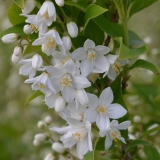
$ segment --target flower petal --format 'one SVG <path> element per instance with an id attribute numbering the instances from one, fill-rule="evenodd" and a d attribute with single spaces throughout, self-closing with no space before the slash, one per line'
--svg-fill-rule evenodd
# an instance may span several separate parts
<path id="1" fill-rule="evenodd" d="M 67 73 L 71 73 L 71 75 L 74 75 L 76 72 L 76 67 L 74 62 L 72 62 L 74 61 L 70 59 L 69 61 L 65 63 L 64 68 L 65 72 Z"/>
<path id="2" fill-rule="evenodd" d="M 96 51 L 96 54 L 100 55 L 104 55 L 108 53 L 110 50 L 111 49 L 107 47 L 102 45 L 98 45 L 100 46 L 96 46 L 94 50 Z"/>
<path id="3" fill-rule="evenodd" d="M 105 150 L 107 150 L 111 147 L 112 143 L 112 139 L 110 135 L 108 134 L 106 134 L 105 145 Z"/>
<path id="4" fill-rule="evenodd" d="M 109 105 L 108 108 L 108 114 L 109 118 L 117 119 L 123 117 L 127 112 L 127 110 L 120 105 L 116 103 Z"/>
<path id="5" fill-rule="evenodd" d="M 61 127 L 63 128 L 56 127 L 48 128 L 51 130 L 56 132 L 60 134 L 64 134 L 68 132 L 71 127 L 72 126 L 69 126 L 65 127 Z"/>
<path id="6" fill-rule="evenodd" d="M 87 93 L 89 100 L 89 107 L 96 109 L 97 108 L 99 104 L 99 100 L 97 96 L 96 95 Z"/>
<path id="7" fill-rule="evenodd" d="M 131 123 L 130 121 L 125 121 L 121 123 L 116 127 L 118 130 L 126 130 Z"/>
<path id="8" fill-rule="evenodd" d="M 110 80 L 114 81 L 116 78 L 116 73 L 111 65 L 110 67 L 107 75 Z M 103 76 L 103 78 L 104 78 L 104 77 Z"/>
<path id="9" fill-rule="evenodd" d="M 34 46 L 45 44 L 47 40 L 47 37 L 42 37 L 44 38 L 39 38 L 35 40 L 32 44 Z"/>
<path id="10" fill-rule="evenodd" d="M 56 78 L 60 78 L 66 73 L 64 71 L 60 69 L 53 66 L 49 66 L 47 67 L 46 68 L 47 72 L 49 73 L 51 77 Z"/>
<path id="11" fill-rule="evenodd" d="M 110 64 L 113 64 L 116 60 L 118 57 L 118 55 L 116 55 L 108 54 L 106 57 Z"/>
<path id="12" fill-rule="evenodd" d="M 86 110 L 84 115 L 84 119 L 89 121 L 90 122 L 95 122 L 98 114 L 96 110 L 97 109 L 91 108 L 90 108 Z"/>
<path id="13" fill-rule="evenodd" d="M 64 98 L 67 103 L 70 103 L 74 100 L 75 96 L 75 89 L 72 87 L 64 87 L 61 92 L 62 92 L 62 94 Z"/>
<path id="14" fill-rule="evenodd" d="M 91 40 L 87 39 L 84 44 L 84 48 L 87 52 L 88 49 L 94 49 L 95 47 L 95 43 Z"/>
<path id="15" fill-rule="evenodd" d="M 112 103 L 113 99 L 113 93 L 110 87 L 109 87 L 105 89 L 104 89 L 101 94 L 100 97 L 100 103 L 99 101 L 100 105 L 105 106 L 106 106 L 106 107 Z"/>
<path id="16" fill-rule="evenodd" d="M 55 104 L 55 102 L 57 98 L 57 97 L 54 93 L 49 96 L 45 96 L 45 101 L 46 105 L 50 108 L 53 108 Z"/>
<path id="17" fill-rule="evenodd" d="M 81 47 L 73 51 L 71 55 L 74 59 L 78 60 L 82 60 L 87 56 L 86 52 L 83 47 Z"/>

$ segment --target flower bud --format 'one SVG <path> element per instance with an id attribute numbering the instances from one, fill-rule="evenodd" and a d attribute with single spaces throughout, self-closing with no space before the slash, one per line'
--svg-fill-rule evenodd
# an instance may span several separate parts
<path id="1" fill-rule="evenodd" d="M 39 141 L 46 141 L 48 139 L 47 135 L 46 135 L 42 133 L 39 133 L 35 135 L 34 138 Z"/>
<path id="2" fill-rule="evenodd" d="M 46 127 L 44 122 L 43 121 L 39 121 L 37 124 L 37 127 L 40 129 L 45 129 L 45 127 Z"/>
<path id="3" fill-rule="evenodd" d="M 44 120 L 47 125 L 51 124 L 52 120 L 53 119 L 49 116 L 47 116 L 47 118 L 46 116 Z"/>
<path id="4" fill-rule="evenodd" d="M 76 24 L 77 23 L 70 21 L 72 22 L 67 23 L 67 30 L 70 36 L 73 38 L 77 37 L 78 33 L 78 28 Z"/>
<path id="5" fill-rule="evenodd" d="M 17 39 L 18 41 L 18 35 L 14 33 L 10 33 L 10 34 L 5 35 L 2 37 L 2 41 L 5 43 L 12 43 L 16 41 Z"/>
<path id="6" fill-rule="evenodd" d="M 42 58 L 39 54 L 35 54 L 32 58 L 32 64 L 33 68 L 38 69 L 42 66 L 43 62 Z"/>
<path id="7" fill-rule="evenodd" d="M 36 1 L 34 0 L 26 0 L 24 6 L 24 8 L 22 10 L 23 14 L 27 15 L 28 14 L 34 9 L 36 5 Z"/>
<path id="8" fill-rule="evenodd" d="M 63 97 L 61 96 L 59 96 L 56 101 L 55 104 L 55 110 L 56 112 L 60 112 L 64 109 L 65 105 L 65 101 Z"/>
<path id="9" fill-rule="evenodd" d="M 69 51 L 71 48 L 72 44 L 71 40 L 69 36 L 63 36 L 62 39 L 64 45 L 66 50 Z"/>
<path id="10" fill-rule="evenodd" d="M 31 26 L 27 24 L 27 25 L 24 26 L 23 31 L 26 35 L 27 33 L 27 35 L 32 33 L 33 31 L 33 30 Z"/>
<path id="11" fill-rule="evenodd" d="M 13 53 L 11 59 L 11 60 L 14 64 L 18 63 L 21 59 L 21 55 L 17 56 Z"/>
<path id="12" fill-rule="evenodd" d="M 46 160 L 55 160 L 55 158 L 53 154 L 51 153 L 50 153 L 43 159 Z"/>
<path id="13" fill-rule="evenodd" d="M 55 0 L 56 4 L 59 6 L 64 6 L 64 0 Z"/>
<path id="14" fill-rule="evenodd" d="M 40 145 L 40 141 L 36 139 L 33 140 L 33 145 L 35 146 L 39 146 Z"/>
<path id="15" fill-rule="evenodd" d="M 18 46 L 17 45 L 14 49 L 13 53 L 15 56 L 19 56 L 22 55 L 22 47 Z"/>
<path id="16" fill-rule="evenodd" d="M 59 153 L 64 153 L 65 149 L 63 145 L 61 143 L 55 142 L 54 144 L 53 142 L 52 148 L 53 150 Z"/>

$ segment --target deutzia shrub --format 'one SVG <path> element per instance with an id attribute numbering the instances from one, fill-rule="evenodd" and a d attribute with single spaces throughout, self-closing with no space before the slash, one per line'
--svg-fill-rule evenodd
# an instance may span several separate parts
<path id="1" fill-rule="evenodd" d="M 101 1 L 83 0 L 74 1 L 66 0 L 48 0 L 44 1 L 26 0 L 18 0 L 10 7 L 16 9 L 15 13 L 16 19 L 12 20 L 13 26 L 1 35 L 3 43 L 16 43 L 17 45 L 13 52 L 12 59 L 13 63 L 20 64 L 19 74 L 27 77 L 24 83 L 30 83 L 35 97 L 40 96 L 39 92 L 43 92 L 45 104 L 50 108 L 54 108 L 56 114 L 66 121 L 65 126 L 61 127 L 57 126 L 51 126 L 48 130 L 59 133 L 61 137 L 59 142 L 55 142 L 50 133 L 39 133 L 35 135 L 33 143 L 36 146 L 50 138 L 53 142 L 52 149 L 58 153 L 51 153 L 46 156 L 45 160 L 53 159 L 57 156 L 62 157 L 66 159 L 82 159 L 89 160 L 93 159 L 97 151 L 111 150 L 120 152 L 118 159 L 129 159 L 135 155 L 130 152 L 131 148 L 129 141 L 127 128 L 129 127 L 130 123 L 128 110 L 123 98 L 127 87 L 131 69 L 138 67 L 149 69 L 155 73 L 158 72 L 156 67 L 150 62 L 137 60 L 132 66 L 130 63 L 130 59 L 137 57 L 141 54 L 145 53 L 148 49 L 141 42 L 140 46 L 128 43 L 132 40 L 128 35 L 127 21 L 132 15 L 137 12 L 137 4 L 141 5 L 140 10 L 148 6 L 150 3 L 142 3 L 137 0 L 128 1 L 118 0 L 99 0 Z M 53 119 L 50 117 L 44 121 L 39 121 L 38 128 L 45 130 Z M 70 151 L 74 148 L 76 149 L 75 155 Z M 16 11 L 21 11 L 21 15 Z M 13 12 L 11 9 L 7 12 Z M 24 45 L 23 40 L 26 41 Z"/>

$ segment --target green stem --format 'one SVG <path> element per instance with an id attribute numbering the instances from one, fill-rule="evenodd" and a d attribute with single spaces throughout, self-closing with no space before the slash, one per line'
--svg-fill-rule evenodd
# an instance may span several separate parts
<path id="1" fill-rule="evenodd" d="M 127 46 L 125 47 L 129 47 L 129 42 L 128 29 L 128 21 L 125 17 L 122 21 L 122 23 L 124 31 L 124 44 Z"/>
<path id="2" fill-rule="evenodd" d="M 61 6 L 60 9 L 62 13 L 66 20 L 68 17 L 69 16 L 67 16 Z"/>
<path id="3" fill-rule="evenodd" d="M 57 13 L 57 18 L 63 28 L 64 31 L 66 31 L 65 25 L 64 25 L 62 21 L 58 15 Z"/>

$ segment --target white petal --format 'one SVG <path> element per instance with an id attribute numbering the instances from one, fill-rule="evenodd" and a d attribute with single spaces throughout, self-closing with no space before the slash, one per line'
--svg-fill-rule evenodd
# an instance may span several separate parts
<path id="1" fill-rule="evenodd" d="M 48 128 L 51 130 L 56 132 L 60 134 L 64 134 L 68 132 L 71 127 L 69 126 L 65 127 L 61 127 L 63 128 L 56 127 Z"/>
<path id="2" fill-rule="evenodd" d="M 59 35 L 59 34 L 56 30 L 55 32 L 55 38 L 58 45 L 62 45 L 63 43 L 63 42 L 60 36 Z"/>
<path id="3" fill-rule="evenodd" d="M 105 150 L 107 150 L 111 147 L 112 143 L 112 139 L 110 135 L 108 134 L 106 134 L 105 145 Z"/>
<path id="4" fill-rule="evenodd" d="M 118 124 L 119 125 L 117 120 L 112 120 L 110 125 L 116 128 L 117 128 Z"/>
<path id="5" fill-rule="evenodd" d="M 66 103 L 63 97 L 62 96 L 58 96 L 58 97 L 55 102 L 55 111 L 57 112 L 61 112 L 64 108 L 66 104 Z"/>
<path id="6" fill-rule="evenodd" d="M 55 94 L 51 94 L 50 96 L 45 96 L 45 101 L 46 105 L 50 108 L 53 108 L 55 104 L 55 102 L 57 98 Z"/>
<path id="7" fill-rule="evenodd" d="M 96 109 L 97 108 L 99 104 L 99 100 L 97 96 L 96 95 L 87 93 L 89 100 L 89 107 Z"/>
<path id="8" fill-rule="evenodd" d="M 95 47 L 95 43 L 91 40 L 87 39 L 84 44 L 84 48 L 87 52 L 88 49 L 94 49 Z"/>
<path id="9" fill-rule="evenodd" d="M 60 83 L 60 79 L 53 79 L 52 83 L 54 88 L 55 88 L 57 94 L 60 90 L 61 92 L 62 87 Z"/>
<path id="10" fill-rule="evenodd" d="M 80 67 L 82 75 L 86 76 L 90 74 L 92 72 L 94 65 L 94 63 L 92 61 L 88 60 L 88 58 L 87 58 L 83 60 L 82 61 Z"/>
<path id="11" fill-rule="evenodd" d="M 76 72 L 76 67 L 74 62 L 70 59 L 67 63 L 66 61 L 66 65 L 65 63 L 64 67 L 66 73 L 71 73 L 71 75 L 74 75 Z"/>
<path id="12" fill-rule="evenodd" d="M 90 122 L 95 122 L 98 114 L 96 110 L 94 108 L 91 108 L 87 109 L 84 115 L 84 119 L 89 121 Z"/>
<path id="13" fill-rule="evenodd" d="M 109 70 L 107 75 L 110 80 L 114 81 L 116 78 L 116 72 L 114 70 L 112 66 L 110 66 Z"/>
<path id="14" fill-rule="evenodd" d="M 126 130 L 131 123 L 130 121 L 125 121 L 121 123 L 116 127 L 118 130 Z"/>
<path id="15" fill-rule="evenodd" d="M 43 37 L 45 38 L 39 38 L 35 40 L 32 44 L 34 46 L 45 44 L 47 40 L 47 37 Z"/>
<path id="16" fill-rule="evenodd" d="M 105 72 L 109 70 L 109 67 L 110 65 L 105 57 L 100 55 L 99 57 L 98 55 L 94 63 L 94 66 L 100 70 L 101 70 L 102 73 Z"/>
<path id="17" fill-rule="evenodd" d="M 99 45 L 100 46 L 96 46 L 94 50 L 95 50 L 98 55 L 103 55 L 107 54 L 110 50 L 111 49 L 105 46 Z"/>
<path id="18" fill-rule="evenodd" d="M 115 103 L 108 106 L 108 114 L 109 118 L 117 119 L 123 117 L 127 112 L 127 110 L 120 105 Z"/>
<path id="19" fill-rule="evenodd" d="M 66 72 L 62 72 L 64 71 L 60 69 L 53 66 L 49 66 L 47 67 L 46 68 L 47 72 L 52 76 L 50 77 L 57 78 L 61 78 L 65 73 Z"/>
<path id="20" fill-rule="evenodd" d="M 82 75 L 76 75 L 78 76 L 73 76 L 73 84 L 75 88 L 80 89 L 86 88 L 90 86 L 91 86 L 91 84 L 86 77 L 80 76 Z"/>
<path id="21" fill-rule="evenodd" d="M 116 61 L 116 60 L 118 57 L 118 55 L 116 55 L 108 54 L 106 57 L 111 65 L 112 64 Z"/>
<path id="22" fill-rule="evenodd" d="M 126 142 L 124 138 L 122 137 L 119 139 L 124 143 L 126 144 Z"/>
<path id="23" fill-rule="evenodd" d="M 85 59 L 86 55 L 87 56 L 86 52 L 82 46 L 81 48 L 79 48 L 73 51 L 71 55 L 73 58 L 77 60 L 81 60 Z"/>
<path id="24" fill-rule="evenodd" d="M 101 94 L 100 97 L 100 103 L 99 101 L 100 105 L 106 106 L 106 107 L 112 103 L 113 99 L 113 93 L 110 87 L 109 87 L 105 89 L 104 89 Z"/>
<path id="25" fill-rule="evenodd" d="M 75 89 L 71 87 L 64 87 L 61 92 L 62 92 L 62 94 L 64 98 L 67 103 L 70 103 L 74 100 L 75 96 Z"/>

